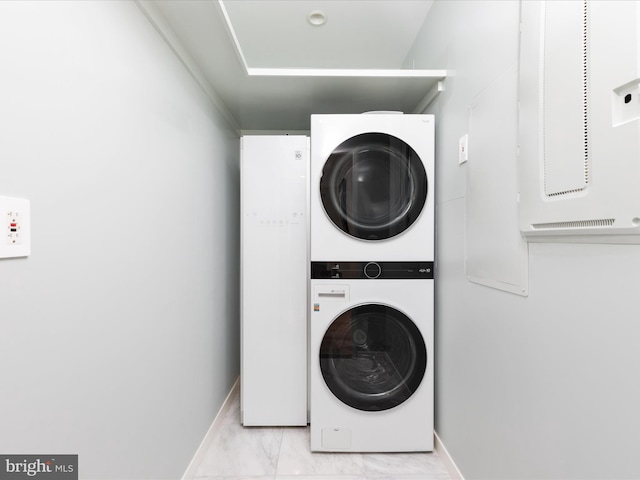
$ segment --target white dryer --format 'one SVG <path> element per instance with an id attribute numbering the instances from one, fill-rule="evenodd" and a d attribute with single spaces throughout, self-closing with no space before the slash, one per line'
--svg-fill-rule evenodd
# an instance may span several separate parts
<path id="1" fill-rule="evenodd" d="M 433 371 L 433 262 L 312 262 L 310 320 L 310 428 L 312 451 L 388 452 L 433 451 Z"/>
<path id="2" fill-rule="evenodd" d="M 311 115 L 311 170 L 310 174 L 311 261 L 362 261 L 374 259 L 378 261 L 434 261 L 434 116 L 430 115 L 384 113 L 379 114 L 331 115 Z"/>

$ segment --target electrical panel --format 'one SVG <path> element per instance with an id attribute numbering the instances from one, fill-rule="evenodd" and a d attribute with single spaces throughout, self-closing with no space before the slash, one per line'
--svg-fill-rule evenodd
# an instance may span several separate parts
<path id="1" fill-rule="evenodd" d="M 528 241 L 553 241 L 595 243 L 640 243 L 640 90 L 639 3 L 624 1 L 555 1 L 521 2 L 521 42 L 519 84 L 519 151 L 518 162 L 520 230 Z"/>

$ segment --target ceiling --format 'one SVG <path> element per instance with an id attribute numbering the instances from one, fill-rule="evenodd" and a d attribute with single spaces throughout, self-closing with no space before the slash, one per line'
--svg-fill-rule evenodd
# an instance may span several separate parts
<path id="1" fill-rule="evenodd" d="M 268 68 L 391 69 L 400 69 L 428 12 L 431 2 L 410 0 L 375 1 L 262 0 L 227 0 L 222 2 L 249 67 Z M 323 13 L 327 19 L 324 25 L 314 26 L 307 20 L 310 12 Z"/>
<path id="2" fill-rule="evenodd" d="M 239 131 L 308 131 L 310 113 L 357 113 L 376 110 L 413 112 L 437 91 L 437 82 L 447 74 L 442 70 L 419 70 L 403 68 L 408 54 L 434 0 L 166 0 L 160 1 L 138 0 L 138 4 L 188 68 Z M 322 26 L 314 26 L 307 20 L 310 13 L 320 16 L 319 11 L 327 20 Z"/>

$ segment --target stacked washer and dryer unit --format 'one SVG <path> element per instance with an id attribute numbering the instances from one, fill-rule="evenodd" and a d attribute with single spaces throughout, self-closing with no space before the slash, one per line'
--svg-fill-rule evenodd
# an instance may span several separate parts
<path id="1" fill-rule="evenodd" d="M 311 450 L 372 452 L 433 451 L 434 207 L 434 117 L 430 115 L 410 115 L 382 113 L 354 115 L 312 115 L 310 188 L 311 270 L 309 313 L 309 373 Z"/>

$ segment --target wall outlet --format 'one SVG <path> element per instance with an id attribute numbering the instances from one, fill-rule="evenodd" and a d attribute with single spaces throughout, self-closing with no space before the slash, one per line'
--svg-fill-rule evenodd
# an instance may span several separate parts
<path id="1" fill-rule="evenodd" d="M 7 239 L 7 245 L 18 245 L 22 244 L 22 216 L 20 211 L 14 210 L 8 212 L 7 219 L 7 228 L 8 232 Z"/>
<path id="2" fill-rule="evenodd" d="M 5 258 L 22 257 L 30 255 L 30 204 L 29 200 L 10 197 L 0 197 L 0 226 L 2 233 L 2 237 L 0 240 L 0 258 Z"/>
<path id="3" fill-rule="evenodd" d="M 465 163 L 468 159 L 468 134 L 463 135 L 465 136 L 460 137 L 459 142 L 459 147 L 458 151 L 459 155 L 459 164 L 461 164 Z"/>

